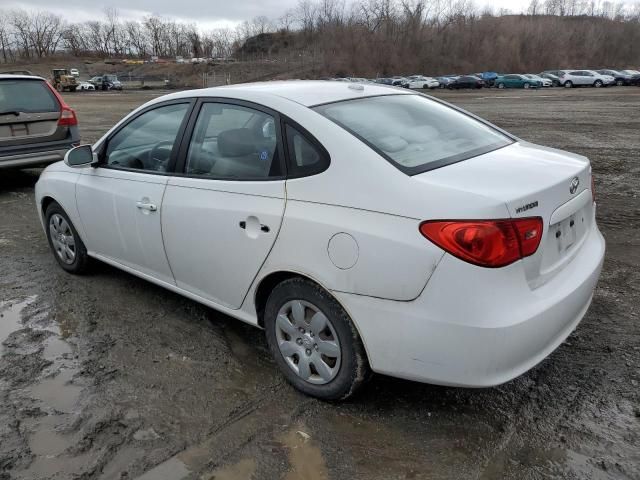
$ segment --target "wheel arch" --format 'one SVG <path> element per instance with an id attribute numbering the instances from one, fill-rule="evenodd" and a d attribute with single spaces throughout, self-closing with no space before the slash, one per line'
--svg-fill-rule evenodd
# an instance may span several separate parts
<path id="1" fill-rule="evenodd" d="M 301 278 L 313 283 L 321 288 L 329 294 L 344 310 L 350 318 L 363 346 L 367 361 L 370 362 L 370 357 L 366 340 L 363 336 L 358 324 L 347 307 L 325 286 L 307 274 L 291 270 L 280 270 L 271 272 L 260 279 L 254 291 L 254 305 L 256 310 L 257 320 L 257 325 L 264 330 L 264 312 L 268 297 L 275 287 L 284 281 L 294 278 Z"/>

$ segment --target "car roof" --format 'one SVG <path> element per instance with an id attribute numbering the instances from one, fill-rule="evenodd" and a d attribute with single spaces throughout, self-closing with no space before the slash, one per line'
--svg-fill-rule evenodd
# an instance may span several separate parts
<path id="1" fill-rule="evenodd" d="M 45 80 L 44 78 L 39 76 L 33 75 L 10 74 L 9 74 L 0 74 L 0 79 L 19 79 L 40 80 Z"/>
<path id="2" fill-rule="evenodd" d="M 249 95 L 257 94 L 284 98 L 308 107 L 316 105 L 365 97 L 398 94 L 414 94 L 413 92 L 384 85 L 372 83 L 361 84 L 340 82 L 333 82 L 306 80 L 297 80 L 293 81 L 276 81 L 241 84 L 201 89 L 196 91 L 190 90 L 169 95 L 174 98 L 191 97 L 195 96 L 206 97 L 214 97 L 225 96 L 225 93 L 237 98 L 241 97 L 244 92 Z"/>

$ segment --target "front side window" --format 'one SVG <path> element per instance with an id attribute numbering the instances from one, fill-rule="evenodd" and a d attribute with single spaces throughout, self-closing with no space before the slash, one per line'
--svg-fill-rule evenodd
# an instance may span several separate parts
<path id="1" fill-rule="evenodd" d="M 420 95 L 399 94 L 364 98 L 338 102 L 313 107 L 316 111 L 333 121 L 366 143 L 405 173 L 412 175 L 477 156 L 513 143 L 512 139 L 488 125 L 445 105 Z"/>
<path id="2" fill-rule="evenodd" d="M 220 179 L 261 179 L 281 177 L 282 173 L 278 150 L 276 122 L 273 116 L 258 110 L 239 105 L 208 102 L 204 103 L 198 116 L 189 148 L 185 169 L 185 174 L 210 177 Z"/>
<path id="3" fill-rule="evenodd" d="M 159 172 L 166 172 L 176 140 L 186 113 L 189 107 L 189 103 L 183 103 L 163 106 L 146 112 L 135 118 L 127 124 L 108 140 L 105 156 L 107 165 L 114 167 Z"/>

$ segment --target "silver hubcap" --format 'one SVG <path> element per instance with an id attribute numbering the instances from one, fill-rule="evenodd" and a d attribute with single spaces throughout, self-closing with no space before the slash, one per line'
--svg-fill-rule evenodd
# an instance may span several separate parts
<path id="1" fill-rule="evenodd" d="M 276 321 L 276 337 L 280 351 L 290 368 L 301 378 L 310 383 L 317 384 L 325 384 L 331 381 L 339 372 L 341 357 L 341 350 L 337 335 L 331 321 L 314 305 L 308 302 L 300 300 L 292 300 L 282 306 L 278 313 Z"/>
<path id="2" fill-rule="evenodd" d="M 49 229 L 51 241 L 54 249 L 59 258 L 66 264 L 71 264 L 74 262 L 76 255 L 76 250 L 75 239 L 68 223 L 60 214 L 54 214 L 50 217 L 49 224 Z"/>

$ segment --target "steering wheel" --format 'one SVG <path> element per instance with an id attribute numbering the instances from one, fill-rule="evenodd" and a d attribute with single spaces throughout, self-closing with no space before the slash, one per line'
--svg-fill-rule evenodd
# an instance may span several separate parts
<path id="1" fill-rule="evenodd" d="M 173 145 L 174 141 L 162 141 L 158 143 L 150 150 L 148 158 L 150 165 L 153 170 L 163 171 L 166 170 L 167 165 L 170 158 L 171 152 Z M 169 147 L 168 149 L 165 147 Z"/>

